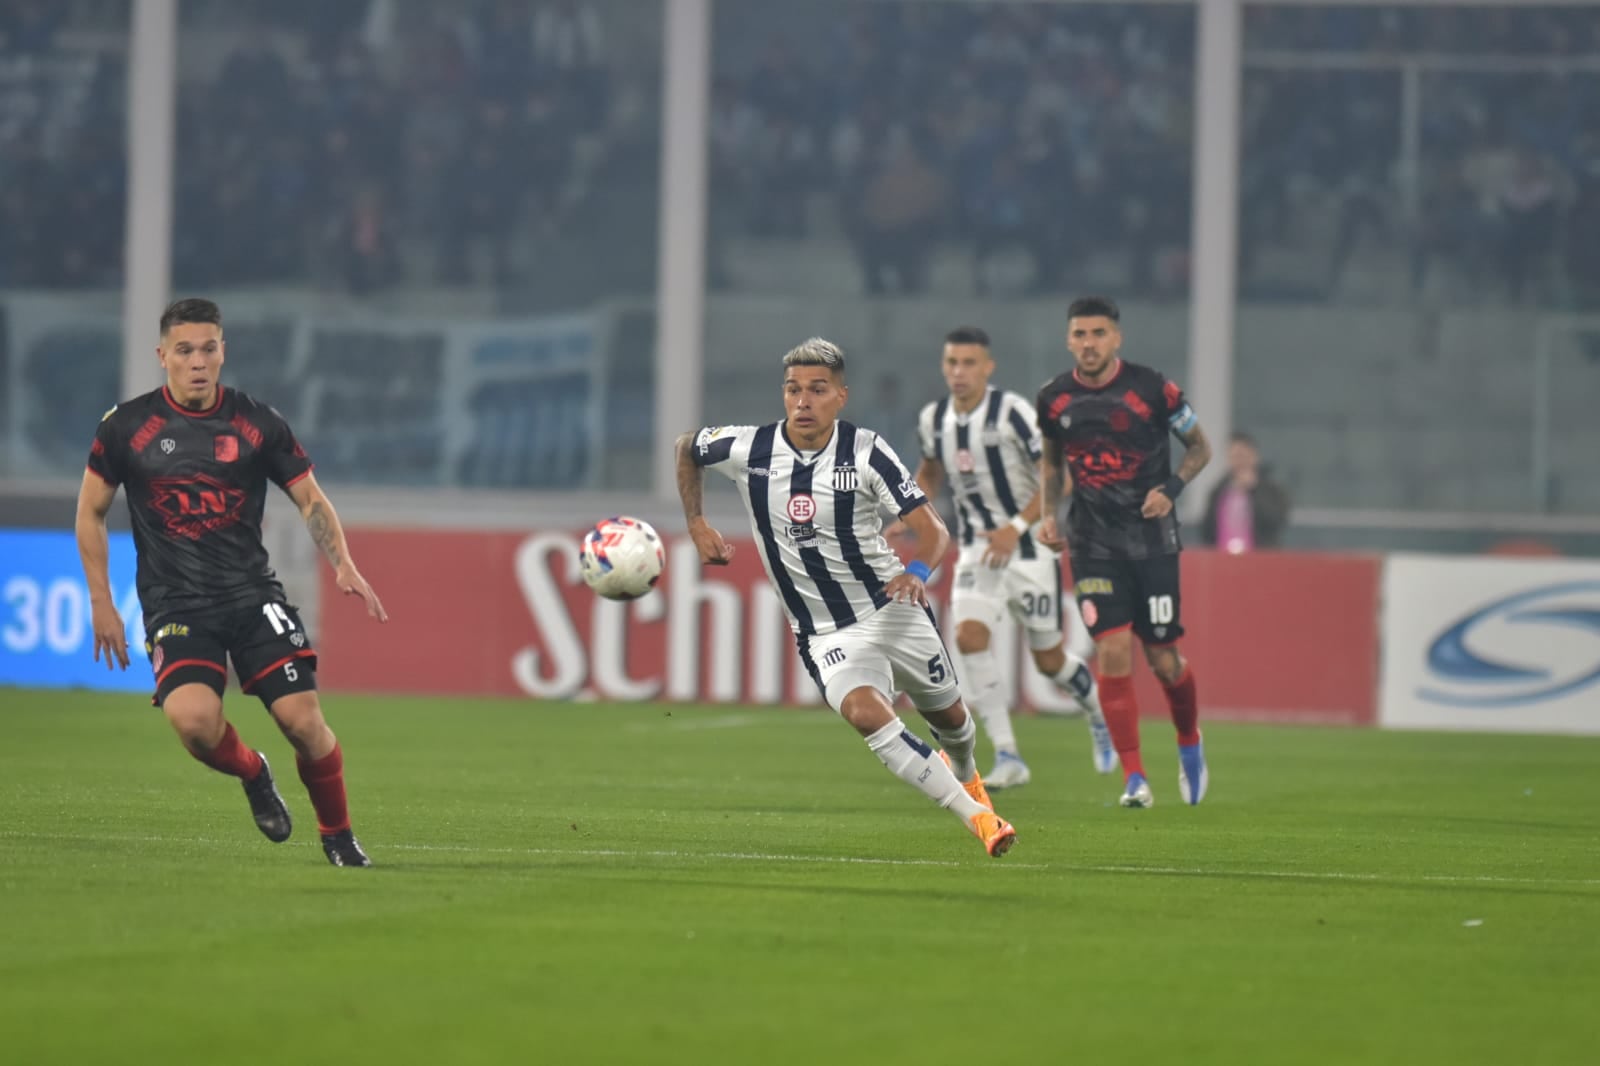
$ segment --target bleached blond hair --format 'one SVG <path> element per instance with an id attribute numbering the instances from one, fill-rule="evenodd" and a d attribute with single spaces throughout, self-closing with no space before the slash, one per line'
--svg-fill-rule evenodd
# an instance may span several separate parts
<path id="1" fill-rule="evenodd" d="M 783 365 L 785 369 L 796 366 L 824 366 L 835 374 L 842 377 L 845 369 L 845 357 L 839 346 L 821 337 L 812 337 L 793 348 L 783 356 Z"/>

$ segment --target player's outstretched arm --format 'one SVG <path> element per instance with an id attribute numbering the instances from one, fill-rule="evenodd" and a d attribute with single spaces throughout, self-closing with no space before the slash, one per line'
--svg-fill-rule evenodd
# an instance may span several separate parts
<path id="1" fill-rule="evenodd" d="M 387 622 L 388 616 L 375 592 L 353 563 L 343 529 L 331 502 L 313 476 L 309 473 L 289 486 L 288 493 L 300 511 L 314 541 L 334 569 L 338 588 L 346 595 L 359 595 L 364 602 L 370 615 L 381 622 Z"/>
<path id="2" fill-rule="evenodd" d="M 918 553 L 906 566 L 906 570 L 891 580 L 886 587 L 886 591 L 894 601 L 907 601 L 926 607 L 929 602 L 925 582 L 947 553 L 951 542 L 947 527 L 931 502 L 926 502 L 904 515 L 903 520 L 917 539 Z"/>
<path id="3" fill-rule="evenodd" d="M 112 668 L 113 658 L 123 670 L 129 666 L 125 627 L 115 604 L 109 577 L 109 548 L 106 519 L 115 497 L 117 488 L 92 471 L 85 471 L 78 499 L 75 524 L 76 539 L 91 601 L 95 661 L 99 661 L 103 650 L 108 669 Z"/>
<path id="4" fill-rule="evenodd" d="M 1200 473 L 1210 460 L 1212 452 L 1208 439 L 1199 423 L 1194 421 L 1182 429 L 1174 431 L 1185 444 L 1185 452 L 1177 472 L 1170 477 L 1164 485 L 1150 490 L 1140 511 L 1145 518 L 1161 518 L 1170 512 L 1179 494 Z"/>
<path id="5" fill-rule="evenodd" d="M 695 433 L 685 433 L 678 437 L 675 446 L 677 483 L 688 530 L 703 564 L 712 565 L 727 565 L 733 556 L 734 548 L 726 543 L 719 531 L 710 525 L 703 515 L 703 470 L 694 462 L 693 453 Z"/>

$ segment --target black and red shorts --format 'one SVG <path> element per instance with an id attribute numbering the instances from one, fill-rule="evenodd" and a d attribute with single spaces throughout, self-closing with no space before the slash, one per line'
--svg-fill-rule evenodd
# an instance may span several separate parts
<path id="1" fill-rule="evenodd" d="M 1147 647 L 1174 644 L 1183 636 L 1178 554 L 1171 553 L 1141 559 L 1115 560 L 1073 558 L 1071 564 L 1074 589 L 1086 627 L 1095 639 L 1129 627 Z"/>
<path id="2" fill-rule="evenodd" d="M 159 707 L 178 686 L 194 683 L 206 684 L 221 696 L 225 689 L 230 658 L 242 692 L 256 696 L 268 707 L 284 695 L 316 689 L 317 655 L 294 607 L 285 604 L 267 603 L 243 608 L 168 614 L 147 626 L 147 647 L 157 685 L 152 702 Z"/>

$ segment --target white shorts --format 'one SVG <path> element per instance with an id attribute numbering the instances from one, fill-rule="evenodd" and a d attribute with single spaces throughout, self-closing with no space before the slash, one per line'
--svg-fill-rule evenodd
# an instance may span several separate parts
<path id="1" fill-rule="evenodd" d="M 977 543 L 961 548 L 953 578 L 950 608 L 955 625 L 968 621 L 981 623 L 992 633 L 1003 623 L 1007 612 L 1025 629 L 1030 649 L 1043 650 L 1056 646 L 1064 636 L 1062 578 L 1059 558 L 1048 554 L 1029 560 L 1013 556 L 1004 568 L 986 566 L 981 559 L 987 545 Z"/>
<path id="2" fill-rule="evenodd" d="M 838 712 L 846 695 L 862 685 L 877 689 L 892 703 L 897 692 L 904 692 L 918 710 L 941 711 L 957 703 L 960 693 L 952 662 L 930 612 L 922 606 L 896 602 L 883 607 L 865 619 L 832 633 L 798 637 L 800 657 L 830 706 Z"/>

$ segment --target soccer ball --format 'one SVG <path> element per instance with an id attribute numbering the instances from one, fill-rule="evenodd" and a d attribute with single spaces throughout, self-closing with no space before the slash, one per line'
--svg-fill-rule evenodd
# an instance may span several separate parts
<path id="1" fill-rule="evenodd" d="M 620 516 L 602 520 L 584 536 L 580 555 L 580 569 L 585 582 L 599 595 L 608 599 L 623 601 L 636 599 L 648 593 L 659 579 L 665 560 L 663 544 L 658 534 L 648 523 L 633 517 Z"/>

